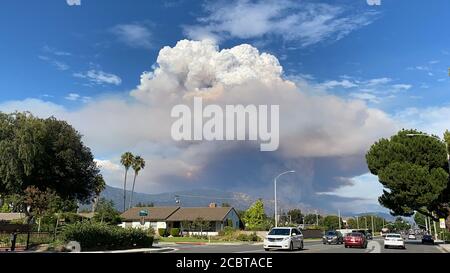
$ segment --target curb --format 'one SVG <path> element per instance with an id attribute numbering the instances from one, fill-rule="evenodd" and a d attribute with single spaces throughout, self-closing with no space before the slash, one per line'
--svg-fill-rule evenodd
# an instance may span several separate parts
<path id="1" fill-rule="evenodd" d="M 122 250 L 104 251 L 96 251 L 76 252 L 71 252 L 74 253 L 107 253 L 111 254 L 118 253 L 158 253 L 169 252 L 175 250 L 174 248 L 166 247 L 164 248 L 157 248 L 137 249 Z"/>
<path id="2" fill-rule="evenodd" d="M 440 244 L 438 245 L 437 245 L 440 250 L 445 253 L 450 253 L 450 250 L 444 247 Z"/>

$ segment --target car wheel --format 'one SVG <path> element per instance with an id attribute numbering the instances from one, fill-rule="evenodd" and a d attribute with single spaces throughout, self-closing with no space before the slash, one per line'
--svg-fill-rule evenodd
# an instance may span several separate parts
<path id="1" fill-rule="evenodd" d="M 389 247 L 385 246 L 383 247 L 386 249 Z"/>
<path id="2" fill-rule="evenodd" d="M 266 248 L 263 250 L 268 251 L 271 249 Z"/>
<path id="3" fill-rule="evenodd" d="M 345 244 L 345 248 L 348 248 L 347 244 L 346 246 Z"/>
<path id="4" fill-rule="evenodd" d="M 299 250 L 303 250 L 304 246 L 303 240 L 300 244 Z"/>
<path id="5" fill-rule="evenodd" d="M 290 244 L 289 250 L 292 251 L 294 250 L 293 243 L 292 241 Z"/>

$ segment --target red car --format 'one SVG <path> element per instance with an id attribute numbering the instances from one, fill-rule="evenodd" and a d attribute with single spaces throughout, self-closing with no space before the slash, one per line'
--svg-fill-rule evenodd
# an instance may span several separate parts
<path id="1" fill-rule="evenodd" d="M 357 232 L 353 232 L 351 233 L 350 233 L 345 237 L 344 242 L 345 248 L 352 247 L 367 248 L 368 242 L 366 238 L 363 233 Z"/>

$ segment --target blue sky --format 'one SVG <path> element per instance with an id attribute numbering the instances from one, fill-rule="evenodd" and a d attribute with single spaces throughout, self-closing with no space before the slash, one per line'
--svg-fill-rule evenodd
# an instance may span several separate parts
<path id="1" fill-rule="evenodd" d="M 101 148 L 98 140 L 89 139 L 90 130 L 94 125 L 84 128 L 84 121 L 77 115 L 93 105 L 119 104 L 125 101 L 130 106 L 136 98 L 129 93 L 140 85 L 140 77 L 146 71 L 155 71 L 160 50 L 166 46 L 173 47 L 182 39 L 197 40 L 212 39 L 219 49 L 232 48 L 241 44 L 249 44 L 261 51 L 275 56 L 283 68 L 282 78 L 293 81 L 313 96 L 330 95 L 346 102 L 357 100 L 369 109 L 379 110 L 398 127 L 410 126 L 441 135 L 444 129 L 449 127 L 446 121 L 450 100 L 447 95 L 449 82 L 450 38 L 447 21 L 450 2 L 445 0 L 428 1 L 414 0 L 382 0 L 380 6 L 370 6 L 363 0 L 309 1 L 225 1 L 209 2 L 180 0 L 166 1 L 72 0 L 34 1 L 17 0 L 3 2 L 0 11 L 0 106 L 3 111 L 25 110 L 65 117 L 72 117 L 92 148 L 96 157 L 104 163 L 106 176 L 111 177 L 109 184 L 119 186 L 120 179 L 116 179 L 118 157 L 124 148 L 159 155 L 153 159 L 164 167 L 166 158 L 181 153 L 179 149 L 172 153 L 153 140 L 146 141 L 144 136 L 135 137 L 141 142 L 123 145 L 117 141 L 117 149 Z M 376 198 L 360 201 L 351 198 L 367 184 L 371 192 L 382 189 L 373 177 L 368 176 L 363 163 L 357 162 L 351 171 L 331 172 L 325 179 L 345 178 L 351 184 L 320 184 L 304 195 L 333 195 L 344 199 L 322 206 L 324 210 L 334 209 L 338 206 L 348 207 L 350 212 L 357 203 L 364 209 L 382 210 L 376 203 Z M 188 187 L 179 173 L 166 173 L 149 177 L 149 184 L 138 185 L 138 189 L 147 192 L 172 190 L 164 186 L 168 178 L 177 190 Z M 320 153 L 296 157 L 294 165 L 307 159 L 319 165 L 320 160 L 340 160 L 344 157 L 363 159 L 363 148 L 352 154 L 326 154 Z M 196 187 L 227 187 L 225 182 L 204 184 L 205 174 L 199 172 Z M 300 201 L 292 197 L 292 202 L 307 206 L 321 206 L 320 201 L 308 200 L 303 194 Z M 262 162 L 253 170 L 260 170 L 268 164 L 282 168 L 286 166 L 272 158 Z M 243 191 L 249 190 L 238 181 L 230 190 Z M 171 164 L 185 160 L 185 166 L 189 160 L 184 156 L 172 158 Z M 218 168 L 216 177 L 231 171 Z M 264 184 L 256 194 L 263 194 L 268 185 Z M 248 179 L 269 179 L 270 173 L 266 177 L 256 176 Z M 236 173 L 242 173 L 242 166 L 236 166 Z M 193 165 L 191 173 L 202 167 Z M 138 109 L 141 105 L 130 108 Z"/>

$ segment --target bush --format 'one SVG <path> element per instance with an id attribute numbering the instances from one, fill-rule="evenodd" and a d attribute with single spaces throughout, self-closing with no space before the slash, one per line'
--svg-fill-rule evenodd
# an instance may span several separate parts
<path id="1" fill-rule="evenodd" d="M 247 235 L 242 233 L 238 235 L 236 239 L 240 241 L 249 241 L 249 239 Z"/>
<path id="2" fill-rule="evenodd" d="M 243 233 L 239 234 L 236 239 L 240 241 L 244 241 L 257 242 L 261 240 L 257 235 L 256 232 L 254 232 L 252 233 L 247 235 Z"/>
<path id="3" fill-rule="evenodd" d="M 124 229 L 117 226 L 113 226 L 102 223 L 84 221 L 81 222 L 65 226 L 62 233 L 62 238 L 65 242 L 72 241 L 76 241 L 80 243 L 82 250 L 114 250 L 136 248 L 151 247 L 153 243 L 153 237 L 148 235 L 146 231 L 138 229 Z"/>
<path id="4" fill-rule="evenodd" d="M 163 237 L 167 237 L 168 233 L 167 235 L 167 230 L 164 228 L 159 228 L 158 231 L 159 236 Z"/>
<path id="5" fill-rule="evenodd" d="M 180 235 L 180 229 L 178 228 L 172 228 L 170 231 L 170 235 L 174 237 L 179 237 Z"/>

